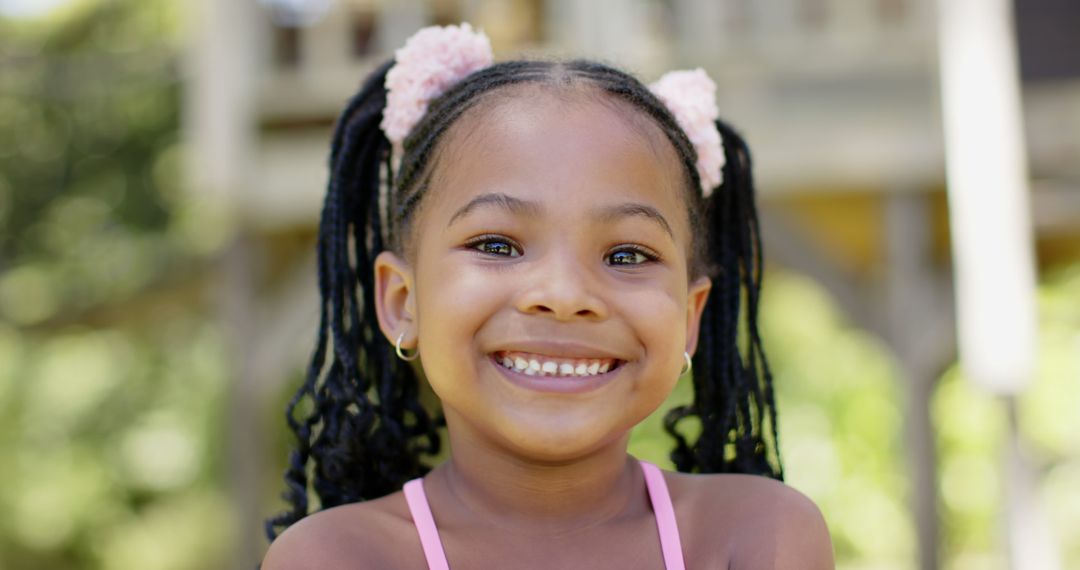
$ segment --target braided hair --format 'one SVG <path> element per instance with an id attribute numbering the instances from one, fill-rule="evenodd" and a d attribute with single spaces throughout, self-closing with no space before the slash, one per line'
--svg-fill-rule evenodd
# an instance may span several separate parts
<path id="1" fill-rule="evenodd" d="M 477 71 L 432 102 L 426 114 L 405 139 L 399 165 L 393 164 L 391 146 L 379 126 L 386 103 L 385 77 L 393 60 L 378 67 L 348 104 L 336 124 L 330 156 L 330 176 L 319 228 L 317 250 L 320 325 L 306 378 L 287 406 L 286 419 L 297 440 L 284 477 L 289 509 L 265 522 L 268 539 L 309 514 L 309 486 L 323 508 L 380 497 L 399 490 L 405 481 L 429 472 L 420 455 L 439 453 L 442 418 L 425 409 L 419 401 L 419 380 L 413 367 L 395 358 L 392 347 L 381 336 L 375 313 L 373 261 L 384 249 L 403 254 L 409 247 L 409 225 L 427 191 L 444 135 L 461 117 L 499 97 L 513 97 L 512 85 L 575 90 L 631 107 L 656 124 L 672 144 L 685 173 L 684 193 L 693 237 L 690 264 L 691 277 L 710 275 L 713 283 L 701 322 L 699 349 L 693 359 L 694 403 L 674 408 L 664 417 L 665 430 L 676 439 L 671 458 L 679 472 L 739 472 L 783 478 L 776 435 L 776 413 L 771 375 L 756 328 L 762 275 L 762 255 L 748 147 L 728 124 L 717 122 L 725 151 L 724 182 L 709 198 L 702 198 L 694 147 L 666 107 L 636 78 L 604 64 L 587 61 L 505 61 Z M 701 424 L 696 439 L 680 430 L 684 421 Z"/>

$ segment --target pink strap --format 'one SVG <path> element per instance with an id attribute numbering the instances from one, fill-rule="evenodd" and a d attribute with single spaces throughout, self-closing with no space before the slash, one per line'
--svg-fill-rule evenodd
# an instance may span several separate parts
<path id="1" fill-rule="evenodd" d="M 657 524 L 665 566 L 666 570 L 684 570 L 685 567 L 679 534 L 673 507 L 664 477 L 660 469 L 654 465 L 645 461 L 639 461 L 642 468 Z"/>
<path id="2" fill-rule="evenodd" d="M 658 528 L 663 556 L 666 570 L 685 570 L 685 566 L 678 529 L 673 507 L 664 477 L 659 468 L 652 464 L 644 461 L 639 461 L 643 472 Z M 420 540 L 430 570 L 450 570 L 424 490 L 422 479 L 414 479 L 404 485 L 403 491 Z"/>
<path id="3" fill-rule="evenodd" d="M 423 487 L 422 479 L 417 478 L 405 483 L 403 490 L 409 509 L 419 536 L 428 565 L 431 570 L 449 570 L 448 564 Z"/>

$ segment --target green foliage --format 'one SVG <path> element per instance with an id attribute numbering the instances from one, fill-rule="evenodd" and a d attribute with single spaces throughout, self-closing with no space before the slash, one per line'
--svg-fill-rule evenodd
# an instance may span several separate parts
<path id="1" fill-rule="evenodd" d="M 1047 510 L 1056 541 L 1062 548 L 1064 567 L 1071 568 L 1080 567 L 1080 302 L 1080 263 L 1050 277 L 1039 293 L 1040 324 L 1040 356 L 1036 380 L 1019 403 L 1021 429 L 1027 441 L 1031 442 L 1036 460 L 1040 463 L 1043 475 L 1039 496 Z"/>
<path id="2" fill-rule="evenodd" d="M 1080 303 L 1080 264 L 1049 275 L 1039 289 L 1039 352 L 1036 376 L 1017 400 L 1018 422 L 1028 461 L 1032 462 L 1040 474 L 1036 499 L 1048 518 L 1054 534 L 1050 539 L 1060 549 L 1065 568 L 1080 566 Z M 1008 425 L 1005 402 L 979 389 L 965 379 L 958 366 L 945 373 L 934 399 L 933 409 L 940 459 L 939 473 L 944 525 L 944 547 L 949 568 L 1007 568 L 1007 553 L 1003 538 L 1001 517 L 1005 515 L 1003 465 Z"/>
<path id="3" fill-rule="evenodd" d="M 13 23 L 3 23 L 6 33 L 0 34 L 0 247 L 0 315 L 18 324 L 35 324 L 71 310 L 83 310 L 130 296 L 167 270 L 176 257 L 175 248 L 164 239 L 170 222 L 169 203 L 177 189 L 176 173 L 168 162 L 177 141 L 180 90 L 175 69 L 174 20 L 167 2 L 127 0 L 89 3 L 63 17 L 24 29 Z"/>
<path id="4" fill-rule="evenodd" d="M 0 503 L 10 515 L 0 522 L 0 563 L 18 568 L 199 568 L 226 553 L 230 514 L 220 490 L 221 469 L 212 461 L 220 434 L 220 404 L 225 376 L 220 336 L 205 315 L 173 315 L 165 326 L 139 330 L 112 328 L 69 328 L 46 335 L 21 334 L 8 327 L 0 328 L 0 350 L 5 364 L 0 377 L 0 427 L 7 460 L 0 465 Z"/>
<path id="5" fill-rule="evenodd" d="M 821 508 L 829 524 L 839 567 L 906 568 L 915 555 L 914 525 L 906 499 L 909 489 L 903 451 L 901 397 L 898 375 L 886 346 L 868 334 L 848 324 L 834 303 L 818 285 L 802 277 L 774 271 L 763 304 L 762 327 L 771 352 L 779 399 L 781 444 L 790 484 L 810 496 Z"/>
<path id="6" fill-rule="evenodd" d="M 0 568 L 223 568 L 232 535 L 232 514 L 221 490 L 224 477 L 218 461 L 226 361 L 218 328 L 199 300 L 197 279 L 183 270 L 202 263 L 182 241 L 185 211 L 178 189 L 177 146 L 180 86 L 177 80 L 174 3 L 163 0 L 116 0 L 83 3 L 53 19 L 27 24 L 0 21 L 0 440 L 5 456 L 0 471 Z M 153 302 L 138 301 L 152 285 L 157 292 Z"/>

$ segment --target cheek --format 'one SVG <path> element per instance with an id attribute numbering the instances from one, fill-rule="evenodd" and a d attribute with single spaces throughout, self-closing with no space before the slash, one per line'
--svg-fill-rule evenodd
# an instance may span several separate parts
<path id="1" fill-rule="evenodd" d="M 687 294 L 678 292 L 685 290 L 686 285 L 673 278 L 670 283 L 653 284 L 654 286 L 628 290 L 620 298 L 620 312 L 633 322 L 638 333 L 646 342 L 646 346 L 683 346 L 686 331 L 685 322 L 687 310 Z"/>
<path id="2" fill-rule="evenodd" d="M 418 343 L 422 357 L 421 361 L 426 378 L 434 392 L 444 404 L 461 404 L 462 396 L 467 395 L 470 383 L 463 380 L 475 376 L 475 364 L 473 340 L 483 321 L 481 317 L 487 310 L 484 306 L 483 283 L 451 268 L 426 266 L 427 272 L 417 275 L 416 322 L 418 329 Z"/>
<path id="3" fill-rule="evenodd" d="M 477 335 L 491 318 L 505 303 L 504 280 L 496 279 L 464 258 L 468 256 L 454 253 L 428 263 L 417 274 L 417 293 L 416 318 L 426 373 L 440 375 L 444 372 L 453 372 L 454 376 L 468 372 L 464 367 L 475 359 L 469 358 L 478 354 Z"/>
<path id="4" fill-rule="evenodd" d="M 679 373 L 684 363 L 683 353 L 686 347 L 687 294 L 679 294 L 679 287 L 686 287 L 674 282 L 665 286 L 630 292 L 623 296 L 619 308 L 622 315 L 627 315 L 633 330 L 645 351 L 648 364 L 642 374 L 654 380 L 639 385 L 638 389 L 649 392 L 648 400 L 661 403 L 670 393 L 679 377 Z"/>

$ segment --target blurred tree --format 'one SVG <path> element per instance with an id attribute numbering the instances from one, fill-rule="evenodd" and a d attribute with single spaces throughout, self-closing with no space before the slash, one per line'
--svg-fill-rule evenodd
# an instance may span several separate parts
<path id="1" fill-rule="evenodd" d="M 41 21 L 0 21 L 0 444 L 5 449 L 0 474 L 0 568 L 224 568 L 231 531 L 231 515 L 220 484 L 221 399 L 226 377 L 220 332 L 204 298 L 205 248 L 192 241 L 193 206 L 179 190 L 179 3 L 162 0 L 105 0 L 79 2 Z"/>
<path id="2" fill-rule="evenodd" d="M 169 206 L 178 188 L 171 149 L 177 144 L 179 86 L 176 69 L 176 21 L 171 2 L 115 0 L 80 4 L 53 19 L 33 23 L 0 21 L 0 270 L 10 273 L 0 295 L 0 313 L 19 324 L 35 324 L 69 309 L 85 309 L 126 297 L 168 268 L 173 248 L 162 240 L 170 220 Z"/>
<path id="3" fill-rule="evenodd" d="M 1037 499 L 1047 511 L 1054 534 L 1050 540 L 1061 549 L 1063 568 L 1080 568 L 1080 388 L 1080 266 L 1080 262 L 1048 273 L 1039 288 L 1039 350 L 1036 375 L 1028 389 L 1018 396 L 1018 422 L 1026 453 L 1040 473 Z M 1005 402 L 973 385 L 957 366 L 945 374 L 934 397 L 933 408 L 941 464 L 940 473 L 946 567 L 960 569 L 1007 568 L 1007 551 L 1002 539 L 1005 485 L 1002 463 L 1008 423 Z"/>

